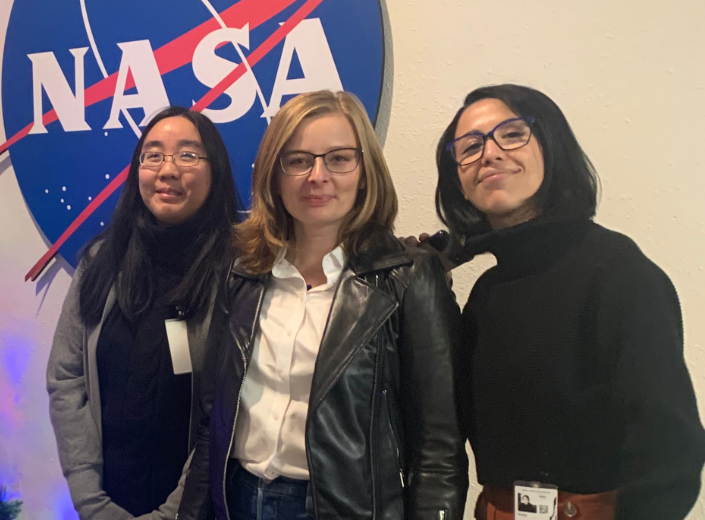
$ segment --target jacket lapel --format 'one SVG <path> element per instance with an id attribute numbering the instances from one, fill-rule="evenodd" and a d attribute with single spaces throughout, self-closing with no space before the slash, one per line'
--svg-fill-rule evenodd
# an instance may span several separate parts
<path id="1" fill-rule="evenodd" d="M 211 291 L 208 306 L 203 308 L 194 316 L 187 320 L 187 331 L 188 341 L 193 373 L 200 373 L 202 369 L 202 365 L 207 337 L 211 322 L 218 288 L 216 284 L 214 284 Z"/>
<path id="2" fill-rule="evenodd" d="M 259 324 L 259 316 L 264 295 L 269 283 L 269 277 L 260 277 L 244 276 L 236 272 L 240 277 L 234 277 L 234 282 L 229 289 L 231 299 L 228 306 L 231 313 L 228 321 L 229 331 L 238 346 L 246 356 L 249 362 L 252 352 L 255 334 Z"/>
<path id="3" fill-rule="evenodd" d="M 309 413 L 313 412 L 356 354 L 391 315 L 398 306 L 397 302 L 383 290 L 371 285 L 355 275 L 343 277 L 334 297 L 328 321 L 320 346 L 315 368 L 309 403 Z"/>

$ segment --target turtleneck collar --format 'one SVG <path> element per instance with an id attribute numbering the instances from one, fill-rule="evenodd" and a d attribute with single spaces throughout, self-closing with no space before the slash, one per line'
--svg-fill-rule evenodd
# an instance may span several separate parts
<path id="1" fill-rule="evenodd" d="M 154 221 L 150 220 L 141 231 L 145 246 L 156 267 L 164 269 L 167 273 L 183 275 L 192 264 L 199 252 L 202 245 L 201 240 L 203 234 L 202 221 L 197 217 L 182 224 L 170 226 L 160 226 Z"/>
<path id="2" fill-rule="evenodd" d="M 491 253 L 496 257 L 498 270 L 512 277 L 536 273 L 547 269 L 563 256 L 572 243 L 583 235 L 592 220 L 585 218 L 579 218 L 563 220 L 553 220 L 539 217 L 527 222 L 508 228 L 490 231 L 486 233 L 469 239 L 464 248 L 464 252 L 471 256 L 487 252 Z"/>

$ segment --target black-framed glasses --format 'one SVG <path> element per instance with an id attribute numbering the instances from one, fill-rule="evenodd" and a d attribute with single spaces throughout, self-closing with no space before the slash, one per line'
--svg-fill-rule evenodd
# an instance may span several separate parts
<path id="1" fill-rule="evenodd" d="M 165 161 L 167 157 L 171 158 L 172 162 L 178 166 L 183 167 L 192 167 L 198 165 L 201 160 L 208 160 L 208 158 L 203 156 L 199 156 L 198 153 L 185 151 L 174 154 L 166 154 L 154 151 L 152 152 L 145 152 L 139 155 L 140 164 L 148 168 L 155 168 L 161 166 Z"/>
<path id="2" fill-rule="evenodd" d="M 530 116 L 507 119 L 501 122 L 493 129 L 487 133 L 472 131 L 454 140 L 446 146 L 446 150 L 450 152 L 457 165 L 467 165 L 475 162 L 482 157 L 486 141 L 491 138 L 503 151 L 513 150 L 525 146 L 530 140 L 532 133 L 532 127 L 535 122 L 535 118 Z"/>
<path id="3" fill-rule="evenodd" d="M 282 169 L 285 174 L 291 176 L 300 176 L 307 175 L 313 168 L 316 159 L 320 157 L 322 158 L 326 167 L 330 173 L 337 174 L 343 174 L 351 172 L 358 166 L 362 154 L 362 150 L 358 148 L 338 148 L 323 154 L 315 154 L 303 151 L 292 151 L 279 154 L 279 161 Z"/>

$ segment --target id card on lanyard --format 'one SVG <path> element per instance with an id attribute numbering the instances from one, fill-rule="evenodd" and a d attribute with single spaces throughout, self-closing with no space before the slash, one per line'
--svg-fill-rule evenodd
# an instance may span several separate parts
<path id="1" fill-rule="evenodd" d="M 174 374 L 178 375 L 192 372 L 192 367 L 188 337 L 187 327 L 187 323 L 183 316 L 183 312 L 178 306 L 179 318 L 166 320 L 165 324 L 168 342 L 171 355 Z"/>
<path id="2" fill-rule="evenodd" d="M 515 481 L 514 486 L 514 513 L 516 519 L 535 520 L 557 520 L 558 516 L 558 491 L 557 486 L 538 482 Z"/>

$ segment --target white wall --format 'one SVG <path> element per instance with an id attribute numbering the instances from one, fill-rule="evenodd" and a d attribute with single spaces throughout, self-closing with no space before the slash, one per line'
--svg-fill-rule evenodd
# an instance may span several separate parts
<path id="1" fill-rule="evenodd" d="M 0 483 L 20 483 L 9 487 L 10 496 L 19 494 L 24 503 L 21 520 L 46 520 L 74 518 L 59 465 L 56 446 L 48 416 L 48 399 L 45 387 L 45 369 L 52 337 L 63 299 L 70 282 L 70 266 L 60 259 L 49 268 L 51 272 L 43 284 L 24 283 L 24 275 L 48 249 L 23 200 L 7 153 L 0 156 Z M 4 47 L 6 30 L 12 2 L 4 0 L 0 2 L 0 50 Z M 5 142 L 4 127 L 0 112 L 0 142 Z"/>
<path id="2" fill-rule="evenodd" d="M 412 1 L 390 0 L 388 7 L 394 47 L 394 95 L 385 150 L 401 200 L 401 211 L 398 227 L 402 235 L 437 228 L 432 196 L 435 185 L 434 146 L 468 91 L 482 84 L 510 82 L 530 85 L 548 94 L 560 105 L 602 178 L 603 194 L 596 221 L 633 237 L 647 255 L 667 272 L 679 292 L 685 321 L 686 356 L 699 398 L 702 415 L 705 410 L 705 308 L 705 219 L 702 212 L 705 181 L 703 153 L 705 138 L 705 34 L 701 25 L 705 17 L 705 4 L 700 0 L 674 0 L 669 2 L 626 0 L 508 0 L 478 1 L 460 0 Z M 489 257 L 456 270 L 456 291 L 463 304 L 477 275 L 493 262 Z M 689 518 L 705 519 L 705 505 L 702 498 Z M 469 504 L 478 490 L 474 486 Z"/>
<path id="3" fill-rule="evenodd" d="M 508 82 L 527 84 L 546 92 L 563 108 L 579 139 L 602 177 L 603 193 L 597 221 L 634 238 L 645 252 L 672 277 L 682 301 L 686 333 L 686 356 L 702 407 L 705 411 L 705 298 L 705 219 L 701 216 L 705 179 L 702 156 L 705 139 L 705 33 L 700 26 L 705 17 L 703 0 L 642 1 L 510 0 L 387 0 L 393 47 L 393 94 L 385 150 L 402 203 L 397 232 L 409 235 L 438 228 L 432 202 L 435 185 L 434 150 L 438 138 L 469 90 L 482 84 Z M 44 372 L 53 330 L 70 277 L 63 261 L 56 262 L 44 285 L 23 282 L 24 275 L 47 248 L 23 201 L 7 155 L 0 157 L 0 472 L 0 476 L 18 481 L 26 519 L 62 518 L 63 504 L 55 503 L 63 488 L 47 411 L 48 401 L 44 388 Z M 492 263 L 492 258 L 483 258 L 455 272 L 458 297 L 463 303 L 476 276 Z M 3 43 L 12 1 L 0 1 L 0 47 Z M 690 518 L 705 520 L 705 505 L 700 501 Z M 469 498 L 471 504 L 478 489 L 475 485 Z"/>

